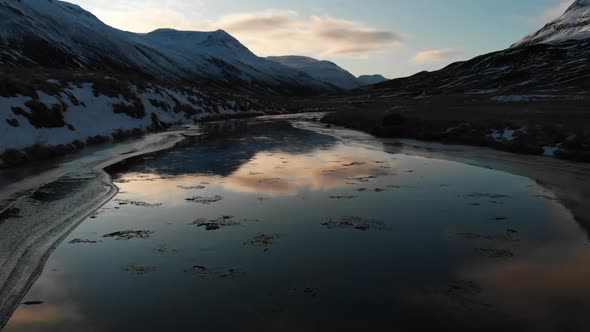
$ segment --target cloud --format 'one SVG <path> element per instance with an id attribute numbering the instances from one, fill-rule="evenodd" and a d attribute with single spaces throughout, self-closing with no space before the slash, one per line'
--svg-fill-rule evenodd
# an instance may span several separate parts
<path id="1" fill-rule="evenodd" d="M 410 61 L 411 63 L 416 64 L 423 64 L 431 62 L 441 62 L 448 61 L 454 59 L 462 53 L 456 49 L 448 48 L 447 49 L 429 50 L 420 52 L 415 55 Z"/>
<path id="2" fill-rule="evenodd" d="M 297 13 L 293 11 L 264 11 L 266 12 L 254 13 L 244 13 L 229 15 L 223 17 L 219 20 L 208 25 L 213 26 L 218 26 L 228 30 L 240 32 L 251 32 L 256 33 L 265 32 L 270 30 L 285 29 L 293 26 L 297 24 L 296 17 L 297 17 Z"/>
<path id="3" fill-rule="evenodd" d="M 224 29 L 244 42 L 256 52 L 266 55 L 299 54 L 315 54 L 321 56 L 361 56 L 373 53 L 390 51 L 400 44 L 402 38 L 400 34 L 391 31 L 375 29 L 367 26 L 360 22 L 319 16 L 301 17 L 294 11 L 269 10 L 262 12 L 243 13 L 221 17 L 218 21 L 208 22 L 207 27 L 211 29 Z"/>

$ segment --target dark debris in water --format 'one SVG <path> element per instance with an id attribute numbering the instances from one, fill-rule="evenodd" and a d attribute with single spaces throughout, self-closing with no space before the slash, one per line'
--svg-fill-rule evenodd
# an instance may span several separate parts
<path id="1" fill-rule="evenodd" d="M 485 248 L 479 248 L 478 251 L 488 256 L 488 258 L 497 259 L 503 259 L 510 258 L 514 257 L 514 253 L 512 251 L 505 249 Z"/>
<path id="2" fill-rule="evenodd" d="M 175 253 L 178 251 L 174 249 L 169 249 L 167 245 L 166 244 L 162 244 L 156 249 L 154 250 L 160 253 L 165 253 L 170 252 Z"/>
<path id="3" fill-rule="evenodd" d="M 478 198 L 486 198 L 495 199 L 511 197 L 508 195 L 499 194 L 491 193 L 482 193 L 477 192 L 467 195 L 463 196 L 465 197 Z"/>
<path id="4" fill-rule="evenodd" d="M 251 240 L 244 243 L 244 245 L 249 245 L 265 250 L 263 251 L 268 251 L 273 244 L 279 239 L 280 239 L 280 234 L 271 234 L 259 233 Z"/>
<path id="5" fill-rule="evenodd" d="M 366 230 L 380 230 L 387 229 L 386 225 L 381 221 L 351 216 L 335 219 L 327 219 L 320 224 L 330 229 L 353 229 L 365 231 Z"/>
<path id="6" fill-rule="evenodd" d="M 154 234 L 154 232 L 149 230 L 126 230 L 124 231 L 120 231 L 107 234 L 103 235 L 104 238 L 116 238 L 116 240 L 120 240 L 141 239 L 146 239 L 150 237 L 150 236 Z"/>
<path id="7" fill-rule="evenodd" d="M 335 195 L 333 196 L 329 196 L 330 199 L 354 199 L 359 197 L 360 196 L 350 195 Z"/>
<path id="8" fill-rule="evenodd" d="M 229 279 L 234 280 L 242 277 L 245 273 L 240 270 L 235 268 L 231 268 L 227 270 L 223 271 L 213 271 L 205 266 L 201 265 L 195 265 L 190 268 L 184 271 L 187 273 L 193 274 L 198 276 L 203 279 L 207 279 L 213 277 L 221 279 Z"/>
<path id="9" fill-rule="evenodd" d="M 280 182 L 281 180 L 281 178 L 266 178 L 258 180 L 258 183 L 265 184 L 276 184 Z"/>
<path id="10" fill-rule="evenodd" d="M 234 280 L 240 277 L 244 274 L 243 272 L 237 269 L 235 269 L 233 268 L 219 274 L 219 278 L 224 279 L 230 279 Z"/>
<path id="11" fill-rule="evenodd" d="M 464 232 L 455 233 L 453 236 L 457 237 L 464 240 L 484 240 L 488 241 L 509 242 L 520 242 L 520 239 L 513 237 L 512 234 L 515 234 L 513 230 L 507 230 L 505 234 L 499 235 L 480 234 L 476 233 Z"/>
<path id="12" fill-rule="evenodd" d="M 319 294 L 319 288 L 316 288 L 308 287 L 303 290 L 304 293 L 309 295 L 313 297 L 317 297 Z"/>
<path id="13" fill-rule="evenodd" d="M 207 267 L 200 265 L 194 265 L 189 269 L 185 270 L 185 272 L 195 274 L 199 276 L 204 279 L 206 279 L 209 275 L 209 270 Z"/>
<path id="14" fill-rule="evenodd" d="M 183 185 L 179 185 L 178 188 L 185 190 L 201 190 L 206 188 L 205 186 L 201 185 L 187 186 Z"/>
<path id="15" fill-rule="evenodd" d="M 190 225 L 195 225 L 198 227 L 205 227 L 207 231 L 217 230 L 223 227 L 232 226 L 237 226 L 241 225 L 239 222 L 235 221 L 233 216 L 226 215 L 215 219 L 210 219 L 200 218 L 193 221 Z"/>
<path id="16" fill-rule="evenodd" d="M 184 199 L 187 201 L 203 204 L 209 204 L 217 202 L 222 200 L 224 198 L 221 196 L 218 195 L 210 197 L 195 196 Z"/>
<path id="17" fill-rule="evenodd" d="M 156 269 L 155 267 L 147 265 L 141 265 L 131 264 L 127 266 L 122 269 L 130 274 L 137 275 L 142 275 L 155 271 Z"/>
<path id="18" fill-rule="evenodd" d="M 68 242 L 71 244 L 95 244 L 99 242 L 95 240 L 83 239 L 77 238 L 70 241 Z"/>
<path id="19" fill-rule="evenodd" d="M 413 189 L 417 187 L 413 186 L 397 185 L 388 185 L 385 187 L 395 189 Z"/>
<path id="20" fill-rule="evenodd" d="M 359 192 L 370 192 L 381 193 L 387 191 L 386 189 L 380 188 L 375 188 L 371 189 L 367 188 L 359 188 L 355 190 Z"/>
<path id="21" fill-rule="evenodd" d="M 483 287 L 475 281 L 467 280 L 454 280 L 456 281 L 451 281 L 440 295 L 446 298 L 448 302 L 446 302 L 454 307 L 445 307 L 453 311 L 460 308 L 463 310 L 489 310 L 493 309 L 491 305 L 482 301 L 481 296 L 483 292 Z"/>
<path id="22" fill-rule="evenodd" d="M 116 203 L 117 201 L 120 206 L 125 205 L 131 205 L 141 207 L 158 207 L 164 205 L 161 203 L 150 203 L 139 201 L 128 200 L 120 199 L 116 199 L 114 200 Z"/>
<path id="23" fill-rule="evenodd" d="M 346 167 L 357 166 L 361 166 L 367 164 L 364 162 L 350 162 L 352 163 L 342 164 L 342 166 Z"/>
<path id="24" fill-rule="evenodd" d="M 346 178 L 346 180 L 360 182 L 364 182 L 364 183 L 368 182 L 373 179 L 375 179 L 378 177 L 374 176 L 365 176 L 363 177 L 358 177 L 350 178 Z"/>
<path id="25" fill-rule="evenodd" d="M 464 299 L 468 297 L 476 296 L 482 293 L 483 289 L 480 285 L 473 281 L 465 280 L 458 280 L 450 283 L 447 289 L 447 295 L 452 298 L 459 299 Z"/>
<path id="26" fill-rule="evenodd" d="M 28 306 L 39 305 L 40 305 L 44 303 L 44 301 L 39 301 L 35 300 L 33 301 L 26 301 L 21 304 Z"/>

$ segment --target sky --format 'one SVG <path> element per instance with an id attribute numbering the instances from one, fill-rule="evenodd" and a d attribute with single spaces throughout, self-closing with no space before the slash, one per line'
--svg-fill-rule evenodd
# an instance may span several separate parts
<path id="1" fill-rule="evenodd" d="M 222 29 L 230 33 L 259 56 L 302 55 L 335 62 L 355 75 L 370 74 L 381 74 L 389 78 L 406 76 L 425 70 L 436 70 L 458 60 L 466 60 L 482 54 L 506 48 L 564 12 L 574 0 L 336 0 L 101 0 L 68 0 L 92 12 L 105 23 L 120 29 L 136 32 L 148 32 L 158 28 L 205 31 Z"/>

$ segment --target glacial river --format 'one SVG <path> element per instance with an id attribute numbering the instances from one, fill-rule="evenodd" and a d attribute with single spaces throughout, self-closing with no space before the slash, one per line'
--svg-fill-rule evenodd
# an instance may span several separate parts
<path id="1" fill-rule="evenodd" d="M 131 159 L 111 172 L 120 193 L 68 235 L 50 256 L 43 271 L 5 327 L 5 332 L 98 331 L 401 331 L 427 328 L 465 330 L 579 330 L 588 327 L 587 315 L 590 310 L 590 248 L 587 235 L 553 193 L 531 179 L 480 166 L 398 153 L 378 144 L 369 146 L 355 139 L 355 132 L 346 131 L 346 138 L 323 131 L 321 124 L 306 124 L 279 117 L 202 124 L 202 135 L 185 140 L 173 149 Z"/>

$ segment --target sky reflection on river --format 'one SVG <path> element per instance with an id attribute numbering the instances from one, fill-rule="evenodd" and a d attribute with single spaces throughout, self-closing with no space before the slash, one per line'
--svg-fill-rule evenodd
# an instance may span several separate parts
<path id="1" fill-rule="evenodd" d="M 115 179 L 122 193 L 77 228 L 51 256 L 44 271 L 24 301 L 45 301 L 40 305 L 19 307 L 5 331 L 110 331 L 277 330 L 325 331 L 330 330 L 416 330 L 421 328 L 549 330 L 584 327 L 590 301 L 590 251 L 586 237 L 567 210 L 531 179 L 457 163 L 389 153 L 344 144 L 332 137 L 291 127 L 285 120 L 241 120 L 205 126 L 205 135 L 170 151 L 131 160 Z M 146 232 L 108 237 L 104 235 L 127 230 Z"/>

